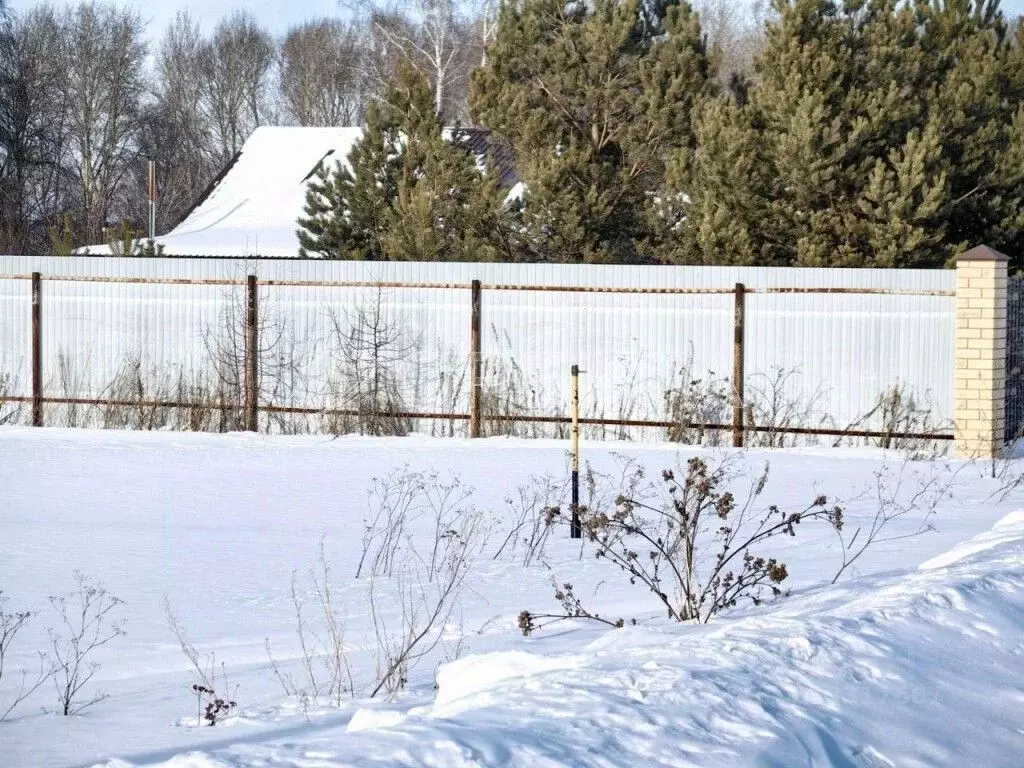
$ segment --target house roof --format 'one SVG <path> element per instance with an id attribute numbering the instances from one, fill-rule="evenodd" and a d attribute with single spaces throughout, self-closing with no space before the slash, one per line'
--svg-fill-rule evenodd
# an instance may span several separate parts
<path id="1" fill-rule="evenodd" d="M 318 128 L 296 127 L 262 127 L 254 131 L 241 150 L 203 192 L 185 218 L 171 231 L 156 238 L 167 256 L 246 256 L 297 257 L 298 251 L 297 222 L 303 211 L 308 180 L 321 163 L 346 159 L 354 143 L 363 134 L 360 127 Z M 510 152 L 489 142 L 489 132 L 481 129 L 456 128 L 445 131 L 452 141 L 480 158 L 490 157 L 498 170 L 503 186 L 512 187 L 515 183 L 514 167 Z M 88 248 L 90 253 L 110 252 L 107 246 Z"/>
<path id="2" fill-rule="evenodd" d="M 510 189 L 516 185 L 519 180 L 515 170 L 515 157 L 511 149 L 504 144 L 494 140 L 492 133 L 489 129 L 457 127 L 450 129 L 452 143 L 479 158 L 486 158 L 490 160 L 499 176 L 499 182 L 503 188 Z"/>

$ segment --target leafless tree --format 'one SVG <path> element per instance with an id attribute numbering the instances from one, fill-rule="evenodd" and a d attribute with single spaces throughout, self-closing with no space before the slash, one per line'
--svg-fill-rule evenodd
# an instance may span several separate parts
<path id="1" fill-rule="evenodd" d="M 707 36 L 709 45 L 720 57 L 719 75 L 727 82 L 736 75 L 748 77 L 753 74 L 753 59 L 763 43 L 763 29 L 768 5 L 762 0 L 743 2 L 736 0 L 701 0 L 697 7 L 700 14 L 701 26 Z"/>
<path id="2" fill-rule="evenodd" d="M 43 252 L 48 244 L 47 223 L 61 212 L 67 203 L 62 194 L 62 168 L 59 161 L 63 153 L 65 112 L 60 90 L 57 86 L 60 74 L 59 53 L 59 29 L 54 11 L 49 6 L 40 6 L 15 19 L 0 21 L 0 238 L 5 252 Z"/>
<path id="3" fill-rule="evenodd" d="M 238 152 L 249 135 L 259 126 L 274 122 L 275 116 L 269 88 L 276 52 L 273 38 L 247 11 L 238 11 L 217 24 L 212 38 L 203 50 L 201 72 L 203 95 L 202 104 L 211 127 L 221 163 L 226 163 Z"/>
<path id="4" fill-rule="evenodd" d="M 450 0 L 353 0 L 347 4 L 368 28 L 371 52 L 363 69 L 379 94 L 383 90 L 381 86 L 392 78 L 396 61 L 405 60 L 429 77 L 434 92 L 435 108 L 444 122 L 450 123 L 464 116 L 469 70 L 481 61 L 483 53 L 482 39 L 493 26 L 478 29 L 476 22 L 479 12 L 473 6 Z"/>
<path id="5" fill-rule="evenodd" d="M 365 43 L 360 30 L 348 23 L 335 19 L 321 19 L 294 27 L 287 34 L 281 46 L 279 75 L 282 101 L 291 119 L 301 126 L 340 126 L 357 124 L 361 120 L 363 103 L 362 60 L 365 50 Z"/>
<path id="6" fill-rule="evenodd" d="M 158 204 L 157 209 L 157 233 L 165 232 L 177 225 L 203 190 L 220 169 L 208 116 L 202 105 L 206 90 L 200 76 L 206 44 L 196 21 L 185 12 L 179 12 L 161 39 L 155 57 L 152 96 L 141 116 L 140 159 L 133 167 L 131 199 L 135 202 L 134 219 L 146 221 L 145 206 L 148 175 L 145 159 L 152 158 L 156 164 Z"/>
<path id="7" fill-rule="evenodd" d="M 84 239 L 89 242 L 102 242 L 104 225 L 111 216 L 116 216 L 117 196 L 120 185 L 138 156 L 139 118 L 145 87 L 143 68 L 145 60 L 144 26 L 137 13 L 111 5 L 84 3 L 66 9 L 59 18 L 61 76 L 58 82 L 60 96 L 67 111 L 67 149 L 63 160 L 81 191 L 80 212 Z"/>
<path id="8" fill-rule="evenodd" d="M 383 291 L 379 289 L 374 300 L 331 315 L 339 379 L 330 385 L 332 400 L 339 401 L 343 408 L 356 411 L 358 432 L 380 436 L 403 436 L 412 430 L 411 420 L 399 414 L 405 413 L 408 388 L 399 375 L 399 365 L 412 357 L 421 346 L 421 338 L 412 335 L 391 316 L 384 301 Z M 340 423 L 336 426 L 348 428 L 348 424 Z"/>
<path id="9" fill-rule="evenodd" d="M 237 288 L 224 293 L 217 322 L 203 327 L 202 336 L 211 367 L 214 395 L 221 405 L 234 406 L 219 409 L 220 417 L 219 432 L 241 428 L 241 407 L 244 401 L 245 381 L 246 306 L 244 289 Z M 260 404 L 292 403 L 292 399 L 305 385 L 301 364 L 305 349 L 303 339 L 296 334 L 286 313 L 268 297 L 260 297 L 257 327 L 257 399 Z M 288 432 L 298 427 L 281 416 L 270 415 L 268 419 L 277 430 Z"/>

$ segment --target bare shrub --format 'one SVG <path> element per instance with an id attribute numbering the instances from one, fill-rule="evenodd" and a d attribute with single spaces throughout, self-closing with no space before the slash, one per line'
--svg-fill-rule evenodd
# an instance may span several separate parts
<path id="1" fill-rule="evenodd" d="M 613 628 L 620 628 L 626 625 L 623 618 L 609 619 L 587 610 L 580 599 L 574 592 L 574 587 L 570 582 L 559 585 L 555 582 L 554 589 L 554 597 L 562 609 L 562 613 L 555 614 L 535 613 L 525 610 L 520 613 L 517 621 L 518 627 L 524 636 L 529 636 L 534 632 L 558 622 L 570 619 L 585 619 L 605 624 Z M 630 623 L 636 624 L 635 618 Z"/>
<path id="2" fill-rule="evenodd" d="M 482 361 L 480 401 L 481 413 L 481 434 L 486 437 L 552 438 L 559 439 L 568 437 L 568 426 L 557 422 L 549 423 L 528 421 L 524 417 L 556 413 L 561 409 L 545 390 L 543 384 L 534 378 L 528 376 L 516 360 L 511 338 L 507 332 L 502 333 L 492 324 L 491 329 L 491 343 L 487 344 L 487 349 L 495 351 Z"/>
<path id="3" fill-rule="evenodd" d="M 93 660 L 96 651 L 125 634 L 122 620 L 113 615 L 123 604 L 122 600 L 110 594 L 101 586 L 77 571 L 74 577 L 78 587 L 68 595 L 50 597 L 49 602 L 61 619 L 60 629 L 49 628 L 49 633 L 54 665 L 53 679 L 56 687 L 59 705 L 64 716 L 75 715 L 106 698 L 106 694 L 98 693 L 86 698 L 81 694 L 101 665 Z"/>
<path id="4" fill-rule="evenodd" d="M 201 725 L 204 720 L 211 727 L 226 718 L 237 707 L 236 698 L 238 685 L 232 685 L 228 680 L 226 667 L 222 662 L 220 666 L 220 676 L 218 681 L 216 656 L 213 651 L 203 655 L 189 640 L 184 626 L 172 609 L 168 598 L 164 596 L 164 607 L 166 620 L 180 647 L 197 682 L 193 683 L 190 689 L 196 697 L 197 712 L 196 725 Z"/>
<path id="5" fill-rule="evenodd" d="M 1020 456 L 1018 447 L 1024 437 L 1024 422 L 1011 438 L 1006 440 L 1001 451 L 989 459 L 988 463 L 989 467 L 987 473 L 991 478 L 999 482 L 999 487 L 990 495 L 988 499 L 996 499 L 998 503 L 1002 503 L 1024 485 L 1024 471 L 1021 471 L 1021 464 L 1018 460 Z"/>
<path id="6" fill-rule="evenodd" d="M 38 652 L 38 670 L 22 669 L 18 671 L 18 685 L 5 701 L 0 701 L 0 722 L 5 721 L 19 705 L 47 682 L 54 675 L 54 666 L 48 655 L 43 652 Z M 34 618 L 34 614 L 28 611 L 7 611 L 6 606 L 8 601 L 3 591 L 0 589 L 0 685 L 4 682 L 7 658 L 15 638 L 22 629 Z"/>
<path id="7" fill-rule="evenodd" d="M 301 676 L 298 681 L 291 675 L 282 671 L 272 654 L 270 640 L 266 639 L 266 651 L 275 677 L 287 696 L 292 696 L 307 706 L 309 702 L 318 704 L 323 697 L 339 708 L 344 696 L 355 696 L 355 686 L 344 643 L 344 621 L 337 608 L 331 580 L 331 571 L 324 542 L 321 541 L 316 566 L 308 572 L 309 583 L 315 599 L 316 625 L 312 627 L 303 611 L 304 603 L 293 574 L 291 586 L 291 598 L 296 618 L 296 633 L 301 653 Z"/>
<path id="8" fill-rule="evenodd" d="M 668 441 L 697 445 L 720 445 L 721 437 L 718 430 L 705 428 L 709 424 L 725 424 L 728 419 L 731 397 L 731 391 L 727 379 L 719 377 L 712 371 L 703 377 L 694 376 L 691 365 L 681 366 L 664 394 L 665 419 L 673 424 L 668 427 L 666 437 Z"/>
<path id="9" fill-rule="evenodd" d="M 375 301 L 331 316 L 336 347 L 338 378 L 329 384 L 329 398 L 342 409 L 352 411 L 355 415 L 350 419 L 339 420 L 335 426 L 335 434 L 356 430 L 361 434 L 380 436 L 405 436 L 413 429 L 410 419 L 401 415 L 406 411 L 406 389 L 398 376 L 397 365 L 414 355 L 420 344 L 419 339 L 412 337 L 397 323 L 388 317 L 384 307 L 382 290 L 378 290 Z"/>
<path id="10" fill-rule="evenodd" d="M 432 583 L 443 578 L 453 558 L 456 558 L 460 550 L 475 542 L 475 538 L 481 533 L 480 515 L 467 504 L 473 491 L 456 475 L 444 481 L 435 473 L 424 475 L 420 487 L 423 501 L 423 510 L 432 524 L 432 543 L 428 562 L 424 553 L 424 565 L 428 582 Z M 474 542 L 464 540 L 463 536 L 468 532 L 473 536 Z"/>
<path id="11" fill-rule="evenodd" d="M 376 641 L 376 665 L 375 682 L 369 695 L 375 697 L 382 693 L 394 698 L 406 686 L 410 672 L 425 657 L 438 647 L 457 607 L 471 564 L 482 548 L 485 537 L 481 514 L 466 513 L 459 517 L 459 529 L 437 530 L 433 547 L 441 555 L 430 562 L 410 544 L 402 565 L 393 578 L 393 592 L 380 594 L 381 580 L 375 577 L 370 580 L 370 609 Z M 389 618 L 386 601 L 398 600 L 399 612 L 397 620 Z"/>
<path id="12" fill-rule="evenodd" d="M 18 381 L 15 375 L 5 371 L 0 371 L 0 426 L 19 423 L 22 417 L 23 402 L 10 399 L 17 396 Z"/>
<path id="13" fill-rule="evenodd" d="M 931 436 L 940 434 L 943 429 L 952 429 L 951 425 L 944 425 L 936 423 L 932 414 L 933 408 L 927 397 L 919 399 L 902 384 L 896 384 L 880 394 L 872 408 L 848 426 L 848 431 L 871 428 L 884 433 L 875 441 L 880 448 L 901 450 L 911 459 L 934 459 L 940 452 L 938 441 Z M 904 437 L 900 435 L 919 435 L 916 437 Z"/>
<path id="14" fill-rule="evenodd" d="M 120 364 L 112 381 L 101 394 L 101 398 L 112 401 L 100 406 L 102 428 L 146 430 L 160 429 L 168 423 L 167 409 L 155 403 L 167 401 L 171 395 L 171 390 L 166 381 L 161 382 L 156 375 L 147 375 L 142 359 L 137 356 L 128 356 Z"/>
<path id="15" fill-rule="evenodd" d="M 457 530 L 462 519 L 475 513 L 466 505 L 471 495 L 471 490 L 457 475 L 443 480 L 437 472 L 415 472 L 404 466 L 385 478 L 373 478 L 368 493 L 368 515 L 364 520 L 362 550 L 356 571 L 356 578 L 360 578 L 365 570 L 370 577 L 390 577 L 394 575 L 403 555 L 407 554 L 407 532 L 410 525 L 424 517 L 431 521 L 433 528 L 433 542 L 429 557 L 424 563 L 427 580 L 432 582 L 449 549 L 457 539 Z"/>
<path id="16" fill-rule="evenodd" d="M 609 414 L 612 420 L 620 422 L 639 419 L 638 409 L 643 400 L 641 383 L 639 377 L 642 366 L 642 358 L 633 360 L 620 356 L 618 360 L 624 370 L 624 375 L 619 375 L 616 379 L 613 408 L 610 412 L 599 406 L 600 395 L 596 384 L 591 390 L 592 401 L 590 405 L 581 409 L 584 417 L 594 419 L 602 423 L 581 425 L 581 436 L 589 439 L 604 440 L 610 439 L 627 441 L 633 439 L 636 428 L 619 424 L 615 425 L 604 423 Z"/>
<path id="17" fill-rule="evenodd" d="M 189 372 L 177 366 L 144 361 L 139 355 L 129 354 L 118 364 L 110 381 L 99 393 L 96 404 L 66 403 L 64 417 L 70 426 L 94 425 L 108 429 L 203 431 L 221 431 L 237 428 L 237 408 L 234 404 L 224 407 L 225 403 L 234 403 L 237 394 L 223 387 L 215 370 Z M 78 397 L 85 384 L 83 379 L 77 381 L 71 361 L 67 358 L 60 369 L 66 397 Z"/>
<path id="18" fill-rule="evenodd" d="M 484 359 L 481 366 L 480 408 L 481 414 L 481 432 L 483 436 L 522 437 L 536 436 L 538 425 L 525 422 L 522 417 L 538 412 L 538 392 L 536 387 L 531 386 L 513 354 L 511 338 L 507 332 L 501 333 L 492 325 L 490 329 L 492 338 L 488 348 L 495 350 L 494 354 Z"/>
<path id="19" fill-rule="evenodd" d="M 468 390 L 468 360 L 450 348 L 442 348 L 442 344 L 438 341 L 435 358 L 440 361 L 434 375 L 434 391 L 433 400 L 436 412 L 453 414 L 464 413 L 467 408 L 466 397 Z M 449 418 L 442 421 L 434 420 L 431 425 L 431 436 L 453 437 L 458 433 L 464 435 L 468 432 L 465 420 Z"/>
<path id="20" fill-rule="evenodd" d="M 217 429 L 222 432 L 244 429 L 243 409 L 245 388 L 246 289 L 236 289 L 224 295 L 216 324 L 203 328 L 203 342 L 210 360 L 215 398 L 219 403 Z M 304 352 L 303 345 L 291 328 L 284 312 L 265 296 L 261 296 L 257 316 L 257 380 L 255 384 L 257 400 L 260 405 L 293 402 L 295 393 L 304 388 L 301 362 Z M 286 414 L 264 413 L 268 427 L 286 433 L 294 431 L 292 422 Z"/>
<path id="21" fill-rule="evenodd" d="M 827 419 L 815 418 L 824 392 L 820 387 L 809 394 L 794 394 L 794 382 L 802 374 L 799 368 L 788 369 L 775 366 L 766 373 L 754 374 L 746 378 L 744 411 L 746 432 L 743 444 L 753 447 L 778 448 L 796 445 L 807 439 L 787 431 L 792 428 L 809 428 L 825 426 Z"/>
<path id="22" fill-rule="evenodd" d="M 88 359 L 80 366 L 65 349 L 60 349 L 57 354 L 56 383 L 46 385 L 47 390 L 52 391 L 55 385 L 59 398 L 70 401 L 64 403 L 53 423 L 62 426 L 72 428 L 88 426 L 88 409 L 81 404 L 73 401 L 83 399 L 88 391 L 89 371 Z"/>
<path id="23" fill-rule="evenodd" d="M 176 414 L 175 429 L 196 432 L 212 431 L 217 427 L 221 411 L 220 406 L 226 401 L 222 393 L 218 393 L 214 385 L 211 381 L 214 377 L 198 373 L 190 375 L 179 373 L 174 389 L 174 400 L 179 403 L 187 404 L 177 409 Z"/>
<path id="24" fill-rule="evenodd" d="M 457 477 L 442 479 L 435 473 L 421 473 L 402 468 L 385 479 L 375 478 L 369 491 L 370 513 L 364 524 L 363 547 L 355 576 L 368 576 L 368 596 L 376 659 L 375 676 L 367 694 L 372 697 L 384 693 L 392 697 L 405 687 L 410 670 L 442 643 L 444 631 L 455 614 L 470 565 L 482 552 L 487 540 L 487 526 L 484 515 L 467 505 L 472 491 Z M 414 523 L 426 527 L 430 534 L 425 547 L 417 547 L 408 532 Z"/>
<path id="25" fill-rule="evenodd" d="M 363 523 L 362 550 L 355 574 L 356 579 L 362 576 L 364 566 L 368 566 L 368 573 L 372 576 L 390 576 L 404 540 L 407 524 L 419 513 L 418 504 L 423 478 L 421 474 L 404 467 L 385 478 L 372 478 L 368 496 L 368 514 Z"/>
<path id="26" fill-rule="evenodd" d="M 480 409 L 481 413 L 481 434 L 486 437 L 497 436 L 510 437 L 523 436 L 528 429 L 522 419 L 530 410 L 527 404 L 530 393 L 522 370 L 514 359 L 486 359 L 481 366 Z"/>
<path id="27" fill-rule="evenodd" d="M 769 540 L 782 535 L 795 536 L 799 524 L 821 519 L 837 530 L 843 529 L 843 511 L 821 495 L 805 508 L 789 512 L 772 505 L 759 512 L 753 509 L 767 482 L 767 465 L 751 486 L 741 502 L 725 487 L 738 477 L 728 458 L 712 470 L 701 457 L 690 458 L 680 481 L 673 470 L 663 472 L 663 489 L 656 502 L 620 495 L 612 513 L 579 510 L 585 538 L 596 546 L 596 557 L 608 560 L 625 573 L 631 583 L 641 583 L 664 605 L 671 620 L 706 622 L 717 613 L 746 599 L 759 604 L 765 591 L 781 595 L 781 585 L 789 576 L 786 564 L 758 552 Z M 559 513 L 552 516 L 553 524 L 567 524 L 566 516 Z"/>
<path id="28" fill-rule="evenodd" d="M 875 472 L 875 512 L 869 524 L 851 529 L 835 528 L 841 552 L 841 562 L 831 582 L 836 583 L 845 571 L 850 568 L 873 546 L 910 539 L 934 529 L 934 520 L 939 502 L 948 497 L 958 475 L 965 465 L 952 472 L 943 467 L 937 471 L 927 466 L 918 471 L 913 459 L 907 457 L 895 471 L 888 463 Z M 913 526 L 904 533 L 890 534 L 892 523 L 909 519 L 913 521 Z M 905 494 L 908 488 L 913 490 Z"/>
<path id="29" fill-rule="evenodd" d="M 202 717 L 210 727 L 215 726 L 218 721 L 226 718 L 237 705 L 235 701 L 222 698 L 215 691 L 200 684 L 195 684 L 191 687 L 197 696 L 197 700 L 202 711 Z"/>
<path id="30" fill-rule="evenodd" d="M 549 520 L 550 510 L 556 507 L 567 496 L 568 478 L 557 479 L 549 474 L 541 476 L 533 476 L 525 483 L 517 487 L 514 493 L 505 499 L 506 511 L 505 519 L 509 522 L 509 530 L 493 556 L 495 560 L 503 556 L 520 558 L 523 567 L 528 567 L 534 562 L 542 558 L 552 530 Z"/>

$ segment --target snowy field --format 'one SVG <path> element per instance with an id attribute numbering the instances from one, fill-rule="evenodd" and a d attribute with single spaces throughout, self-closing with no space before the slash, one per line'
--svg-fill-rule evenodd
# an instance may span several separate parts
<path id="1" fill-rule="evenodd" d="M 942 460 L 907 463 L 899 453 L 868 450 L 704 451 L 707 463 L 731 462 L 739 497 L 769 461 L 768 482 L 757 503 L 799 511 L 822 493 L 844 506 L 847 532 L 870 523 L 882 502 L 910 508 L 866 555 L 829 587 L 841 557 L 834 532 L 826 524 L 804 523 L 796 537 L 772 540 L 765 550 L 786 562 L 792 594 L 757 606 L 744 602 L 702 626 L 670 623 L 654 599 L 559 528 L 529 566 L 519 534 L 509 538 L 520 488 L 536 489 L 541 475 L 560 487 L 567 473 L 566 444 L 545 441 L 319 438 L 9 429 L 0 431 L 0 583 L 9 609 L 38 611 L 8 652 L 0 692 L 0 712 L 59 619 L 46 598 L 73 591 L 78 570 L 120 598 L 125 634 L 99 649 L 94 659 L 100 666 L 82 696 L 107 695 L 76 717 L 60 717 L 53 684 L 43 686 L 0 725 L 0 767 L 333 768 L 337 766 L 836 766 L 860 768 L 891 766 L 1021 766 L 1024 753 L 1024 498 L 1006 483 L 1024 470 L 1020 461 L 998 466 Z M 477 543 L 463 588 L 438 645 L 409 671 L 406 690 L 369 700 L 377 655 L 373 616 L 387 628 L 399 627 L 402 613 L 396 577 L 356 577 L 375 478 L 399 480 L 411 471 L 451 486 L 457 476 L 458 523 L 476 521 Z M 268 660 L 268 643 L 282 676 L 303 679 L 291 583 L 314 630 L 317 622 L 310 574 L 323 543 L 357 697 L 334 702 L 285 694 Z M 698 452 L 684 447 L 584 443 L 584 455 L 599 476 L 597 505 L 614 498 L 625 457 L 645 467 L 650 483 Z M 197 680 L 170 627 L 166 603 L 205 662 L 212 653 L 238 707 L 215 727 L 200 727 L 192 686 Z M 604 616 L 639 620 L 618 630 L 584 620 L 564 621 L 524 637 L 516 627 L 519 611 L 557 612 L 551 581 L 570 582 L 586 606 Z M 411 513 L 399 543 L 395 573 L 419 574 L 435 539 L 431 514 Z M 911 537 L 932 507 L 931 530 Z"/>

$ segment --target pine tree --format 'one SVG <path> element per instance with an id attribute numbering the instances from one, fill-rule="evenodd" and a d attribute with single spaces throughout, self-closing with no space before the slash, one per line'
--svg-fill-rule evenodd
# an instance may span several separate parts
<path id="1" fill-rule="evenodd" d="M 402 94 L 402 118 L 400 124 L 404 145 L 402 169 L 393 205 L 388 213 L 384 243 L 385 256 L 392 260 L 445 261 L 489 261 L 501 257 L 510 261 L 517 256 L 513 249 L 505 248 L 509 241 L 510 222 L 503 208 L 504 191 L 498 185 L 492 168 L 478 169 L 475 158 L 458 145 L 458 130 L 448 141 L 434 111 L 433 95 L 427 78 L 411 67 L 403 67 L 398 74 L 398 87 Z"/>
<path id="2" fill-rule="evenodd" d="M 347 159 L 347 165 L 338 162 L 332 170 L 321 165 L 308 185 L 303 216 L 299 220 L 300 255 L 319 254 L 326 258 L 362 260 L 380 260 L 386 258 L 383 243 L 387 230 L 388 212 L 396 198 L 399 178 L 403 162 L 399 120 L 402 106 L 402 94 L 395 89 L 389 89 L 383 106 L 373 102 L 368 109 L 363 134 L 354 144 Z"/>
<path id="3" fill-rule="evenodd" d="M 948 254 L 952 255 L 982 243 L 1011 254 L 1018 269 L 1024 262 L 1024 165 L 1021 161 L 1024 114 L 1020 113 L 1023 96 L 1020 47 L 1013 44 L 997 0 L 918 0 L 918 20 L 923 31 L 921 43 L 929 65 L 929 77 L 935 84 L 929 95 L 930 114 L 939 122 L 940 141 L 949 163 L 950 210 L 946 222 Z"/>
<path id="4" fill-rule="evenodd" d="M 535 259 L 576 262 L 639 261 L 648 259 L 645 250 L 653 236 L 650 212 L 655 192 L 662 184 L 669 150 L 690 143 L 689 114 L 693 101 L 712 88 L 713 70 L 695 15 L 685 2 L 647 2 L 641 10 L 634 0 L 596 0 L 591 5 L 562 3 L 558 0 L 524 0 L 523 4 L 503 4 L 494 41 L 488 51 L 487 64 L 473 73 L 470 104 L 474 119 L 493 130 L 514 150 L 518 173 L 527 188 L 522 213 L 524 234 Z"/>
<path id="5" fill-rule="evenodd" d="M 983 242 L 1011 252 L 1020 249 L 1021 216 L 1020 147 L 1024 115 L 1019 116 L 1020 90 L 1014 93 L 1004 27 L 996 2 L 960 0 L 906 3 L 893 0 L 776 0 L 777 19 L 767 28 L 766 44 L 756 63 L 757 76 L 743 103 L 727 100 L 699 109 L 695 124 L 697 148 L 683 149 L 672 161 L 663 201 L 673 234 L 661 251 L 668 260 L 684 262 L 836 266 L 942 266 L 960 250 Z"/>
<path id="6" fill-rule="evenodd" d="M 299 219 L 298 237 L 300 244 L 299 254 L 302 259 L 317 255 L 324 258 L 339 259 L 359 258 L 353 251 L 354 237 L 347 210 L 352 184 L 352 176 L 345 165 L 338 161 L 333 169 L 323 163 L 319 165 L 308 184 L 305 197 L 304 216 Z"/>
<path id="7" fill-rule="evenodd" d="M 380 260 L 515 260 L 519 254 L 512 215 L 503 205 L 505 191 L 501 189 L 493 169 L 478 170 L 475 158 L 446 139 L 436 113 L 433 94 L 425 75 L 408 65 L 400 65 L 381 102 L 370 107 L 363 136 L 352 146 L 347 167 L 339 162 L 334 169 L 319 168 L 308 186 L 299 235 L 302 255 L 316 253 L 328 258 Z"/>

